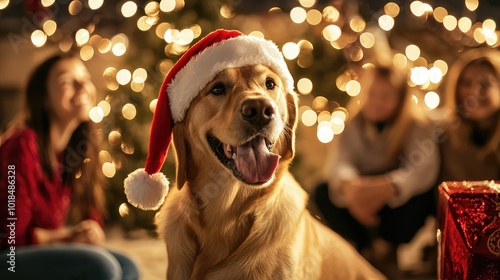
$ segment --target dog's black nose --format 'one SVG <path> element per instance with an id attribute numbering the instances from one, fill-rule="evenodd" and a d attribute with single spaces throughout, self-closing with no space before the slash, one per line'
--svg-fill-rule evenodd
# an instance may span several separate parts
<path id="1" fill-rule="evenodd" d="M 252 124 L 257 126 L 262 127 L 268 124 L 275 116 L 275 108 L 270 100 L 264 99 L 250 99 L 243 102 L 241 109 L 241 113 L 244 119 Z"/>

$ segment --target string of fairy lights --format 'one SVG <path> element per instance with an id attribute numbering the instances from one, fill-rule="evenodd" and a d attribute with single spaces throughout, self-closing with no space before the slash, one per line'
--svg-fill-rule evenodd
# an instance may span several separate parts
<path id="1" fill-rule="evenodd" d="M 362 62 L 366 52 L 375 47 L 379 39 L 372 26 L 374 21 L 378 31 L 391 32 L 401 17 L 401 7 L 393 2 L 388 2 L 372 22 L 367 22 L 358 14 L 346 16 L 333 4 L 316 10 L 316 0 L 299 0 L 296 7 L 292 8 L 289 13 L 290 23 L 300 25 L 304 24 L 321 28 L 321 41 L 338 50 L 344 50 L 348 59 L 353 62 Z M 167 57 L 183 54 L 194 41 L 203 34 L 202 25 L 196 23 L 182 29 L 177 28 L 175 23 L 162 21 L 164 15 L 182 10 L 185 6 L 184 0 L 172 0 L 150 1 L 139 7 L 138 3 L 132 0 L 119 2 L 118 7 L 122 17 L 127 20 L 134 21 L 137 29 L 143 32 L 153 32 L 159 40 L 164 40 L 166 58 L 159 61 L 157 67 L 164 76 L 175 62 Z M 31 33 L 31 41 L 34 46 L 41 47 L 51 40 L 65 53 L 76 46 L 83 61 L 90 61 L 97 53 L 119 57 L 126 56 L 129 49 L 129 37 L 122 32 L 108 38 L 97 33 L 95 25 L 91 24 L 76 31 L 74 35 L 62 34 L 56 20 L 48 18 L 38 28 Z M 394 67 L 409 71 L 408 82 L 409 86 L 423 94 L 411 96 L 415 102 L 427 110 L 433 110 L 440 105 L 440 97 L 436 91 L 448 70 L 448 63 L 440 59 L 432 61 L 425 57 L 420 47 L 414 44 L 408 44 L 404 49 L 393 54 L 391 58 Z M 460 32 L 462 37 L 467 37 L 471 46 L 481 45 L 496 48 L 500 45 L 499 36 L 495 20 L 489 19 L 479 22 L 468 16 L 458 17 L 442 6 L 434 7 L 422 1 L 413 1 L 409 6 L 412 16 L 422 22 L 431 21 L 436 22 L 449 32 Z M 345 107 L 337 106 L 333 111 L 327 110 L 329 101 L 326 97 L 318 95 L 313 98 L 311 104 L 300 106 L 299 111 L 301 124 L 308 127 L 317 126 L 317 139 L 323 143 L 331 142 L 335 136 L 343 132 L 348 115 Z M 149 78 L 145 68 L 130 69 L 107 67 L 102 74 L 102 78 L 107 88 L 112 92 L 124 87 L 129 87 L 134 92 L 138 93 L 144 90 Z M 279 46 L 285 58 L 303 69 L 310 67 L 314 63 L 322 63 L 313 57 L 314 44 L 305 39 L 295 42 L 287 42 Z M 350 97 L 356 97 L 362 89 L 357 76 L 350 68 L 336 77 L 336 87 Z M 75 16 L 81 13 L 83 9 L 98 10 L 102 8 L 105 0 L 73 0 L 66 6 L 70 15 Z M 108 96 L 94 107 L 89 114 L 92 121 L 100 124 L 111 112 L 112 108 Z M 106 136 L 111 145 L 120 147 L 124 154 L 131 155 L 136 150 L 132 144 L 123 140 L 119 131 L 113 130 Z M 120 167 L 108 151 L 104 150 L 99 154 L 103 163 L 102 169 L 105 176 L 112 178 Z M 301 96 L 314 95 L 314 82 L 306 77 L 297 77 L 296 90 Z M 127 120 L 134 120 L 139 112 L 134 104 L 126 103 L 121 108 L 121 115 Z M 230 4 L 221 4 L 219 12 L 221 17 L 230 20 L 237 16 Z M 479 0 L 462 0 L 467 10 L 473 13 L 479 6 Z M 0 0 L 0 11 L 8 8 L 11 0 Z M 57 2 L 54 0 L 40 0 L 43 6 L 49 8 Z M 266 37 L 262 31 L 256 30 L 248 33 L 253 36 Z M 150 112 L 154 112 L 157 100 L 153 99 L 149 105 Z M 282 12 L 280 7 L 270 8 L 269 13 Z M 369 67 L 368 62 L 362 67 Z"/>

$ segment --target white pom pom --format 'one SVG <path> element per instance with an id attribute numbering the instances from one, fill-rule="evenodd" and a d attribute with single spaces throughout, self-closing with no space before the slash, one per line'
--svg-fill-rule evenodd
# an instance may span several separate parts
<path id="1" fill-rule="evenodd" d="M 125 193 L 129 202 L 134 206 L 146 210 L 157 210 L 163 203 L 166 195 L 167 195 L 169 187 L 169 182 L 165 175 L 161 172 L 150 175 L 142 168 L 136 170 L 128 175 L 124 182 Z"/>

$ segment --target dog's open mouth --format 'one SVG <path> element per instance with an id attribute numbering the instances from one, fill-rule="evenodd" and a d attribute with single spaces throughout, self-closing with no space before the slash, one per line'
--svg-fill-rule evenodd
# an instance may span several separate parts
<path id="1" fill-rule="evenodd" d="M 223 143 L 218 139 L 211 135 L 207 135 L 207 139 L 212 149 L 219 160 L 224 166 L 233 171 L 234 176 L 245 183 L 257 185 L 266 183 L 271 179 L 278 165 L 280 155 L 271 152 L 274 144 L 263 136 L 257 136 L 244 144 L 237 146 L 233 146 Z"/>

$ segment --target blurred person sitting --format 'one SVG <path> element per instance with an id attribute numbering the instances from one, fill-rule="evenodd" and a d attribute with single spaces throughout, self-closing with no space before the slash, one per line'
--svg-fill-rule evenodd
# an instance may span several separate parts
<path id="1" fill-rule="evenodd" d="M 444 118 L 440 124 L 442 134 L 440 140 L 440 148 L 442 156 L 442 167 L 440 177 L 441 181 L 484 180 L 500 180 L 500 55 L 497 50 L 487 49 L 475 49 L 461 55 L 449 70 L 445 90 Z"/>
<path id="2" fill-rule="evenodd" d="M 76 57 L 69 55 L 56 55 L 43 62 L 33 73 L 27 85 L 25 100 L 25 111 L 20 114 L 0 139 L 0 169 L 3 174 L 0 178 L 0 200 L 3 207 L 0 211 L 0 243 L 2 268 L 0 274 L 3 279 L 138 279 L 138 268 L 128 257 L 116 252 L 111 252 L 101 247 L 105 240 L 101 217 L 105 209 L 104 182 L 98 158 L 99 135 L 95 126 L 89 119 L 89 112 L 96 100 L 96 89 L 83 62 Z M 15 253 L 15 272 L 9 270 L 12 253 Z M 15 218 L 15 235 L 12 235 L 12 229 L 8 218 Z M 15 203 L 15 208 L 8 210 L 8 200 Z"/>
<path id="3" fill-rule="evenodd" d="M 436 142 L 432 139 L 430 122 L 417 110 L 408 89 L 406 76 L 394 69 L 380 66 L 364 69 L 360 79 L 361 93 L 348 106 L 350 117 L 343 132 L 334 139 L 325 169 L 326 183 L 318 186 L 314 195 L 314 199 L 328 226 L 348 240 L 378 268 L 391 279 L 398 279 L 402 273 L 398 270 L 396 248 L 401 244 L 410 242 L 416 233 L 424 224 L 427 217 L 435 213 L 435 197 L 434 193 L 439 169 L 439 155 Z"/>

